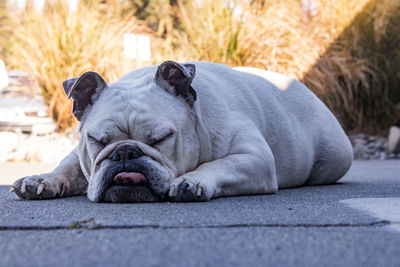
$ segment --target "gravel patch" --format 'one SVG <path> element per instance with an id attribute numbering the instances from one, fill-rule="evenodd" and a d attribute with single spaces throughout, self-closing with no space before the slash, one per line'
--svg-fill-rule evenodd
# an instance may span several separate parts
<path id="1" fill-rule="evenodd" d="M 364 134 L 355 134 L 350 136 L 349 137 L 351 142 L 353 146 L 354 158 L 355 159 L 367 160 L 374 159 L 382 160 L 391 159 L 400 159 L 400 153 L 388 153 L 388 138 L 381 136 L 371 136 Z"/>

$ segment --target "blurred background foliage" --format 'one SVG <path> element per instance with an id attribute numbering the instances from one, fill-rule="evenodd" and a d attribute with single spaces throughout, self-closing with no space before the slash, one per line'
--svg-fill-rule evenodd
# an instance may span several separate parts
<path id="1" fill-rule="evenodd" d="M 195 60 L 207 60 L 234 66 L 252 66 L 289 75 L 302 81 L 314 91 L 337 116 L 348 133 L 359 131 L 370 133 L 383 133 L 390 125 L 400 121 L 400 112 L 396 106 L 400 101 L 400 0 L 252 0 L 240 1 L 218 0 L 81 0 L 76 12 L 70 12 L 62 0 L 47 2 L 41 14 L 28 6 L 25 10 L 19 10 L 0 1 L 0 54 L 9 68 L 24 70 L 32 74 L 40 87 L 60 130 L 73 126 L 75 122 L 70 113 L 70 102 L 66 100 L 61 84 L 63 80 L 79 75 L 88 70 L 94 70 L 102 74 L 108 82 L 112 82 L 125 72 L 145 65 L 156 64 L 168 59 L 180 61 Z M 123 33 L 143 33 L 151 36 L 152 62 L 142 62 L 125 58 L 123 51 Z"/>

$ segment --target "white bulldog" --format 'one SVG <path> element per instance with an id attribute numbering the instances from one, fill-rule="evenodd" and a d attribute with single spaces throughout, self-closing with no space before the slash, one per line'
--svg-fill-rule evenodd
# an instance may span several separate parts
<path id="1" fill-rule="evenodd" d="M 298 81 L 278 74 L 251 68 L 231 68 L 223 65 L 207 62 L 193 62 L 181 64 L 171 61 L 167 61 L 158 66 L 147 67 L 130 72 L 114 83 L 108 85 L 98 73 L 88 72 L 79 77 L 68 80 L 63 83 L 67 96 L 73 98 L 73 114 L 80 121 L 79 128 L 81 138 L 78 147 L 67 156 L 53 172 L 21 178 L 14 183 L 11 189 L 22 199 L 43 199 L 85 194 L 94 202 L 150 202 L 162 200 L 183 201 L 207 201 L 213 198 L 242 195 L 275 193 L 278 189 L 310 185 L 330 184 L 341 178 L 352 165 L 352 147 L 340 124 L 328 109 L 311 91 Z"/>

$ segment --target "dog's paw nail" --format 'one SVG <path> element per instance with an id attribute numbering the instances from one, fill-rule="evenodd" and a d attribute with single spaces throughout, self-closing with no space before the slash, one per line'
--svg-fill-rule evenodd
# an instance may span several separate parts
<path id="1" fill-rule="evenodd" d="M 14 187 L 12 186 L 11 185 L 9 192 L 12 193 L 15 191 Z"/>
<path id="2" fill-rule="evenodd" d="M 26 183 L 27 182 L 23 181 L 21 187 L 20 191 L 22 192 L 20 193 L 25 193 L 26 191 Z"/>
<path id="3" fill-rule="evenodd" d="M 62 183 L 60 196 L 64 196 L 67 189 L 67 187 L 64 183 L 63 185 Z"/>
<path id="4" fill-rule="evenodd" d="M 175 187 L 172 187 L 169 191 L 169 197 L 173 197 L 175 195 L 175 191 L 176 191 Z"/>
<path id="5" fill-rule="evenodd" d="M 203 188 L 202 187 L 198 187 L 196 192 L 196 196 L 199 197 L 202 195 Z"/>
<path id="6" fill-rule="evenodd" d="M 39 195 L 43 192 L 44 186 L 44 184 L 40 183 L 37 189 L 37 195 Z"/>
<path id="7" fill-rule="evenodd" d="M 183 183 L 180 187 L 181 192 L 183 192 L 187 189 L 189 185 L 187 183 Z"/>

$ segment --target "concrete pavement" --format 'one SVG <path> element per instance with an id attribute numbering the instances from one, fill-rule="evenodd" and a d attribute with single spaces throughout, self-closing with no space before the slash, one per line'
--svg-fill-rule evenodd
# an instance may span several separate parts
<path id="1" fill-rule="evenodd" d="M 0 266 L 128 266 L 338 266 L 400 266 L 400 161 L 356 161 L 348 174 L 338 184 L 327 186 L 317 186 L 283 190 L 274 195 L 248 196 L 218 199 L 207 203 L 98 204 L 91 203 L 84 197 L 39 201 L 19 201 L 14 194 L 8 193 L 8 187 L 0 186 Z"/>

